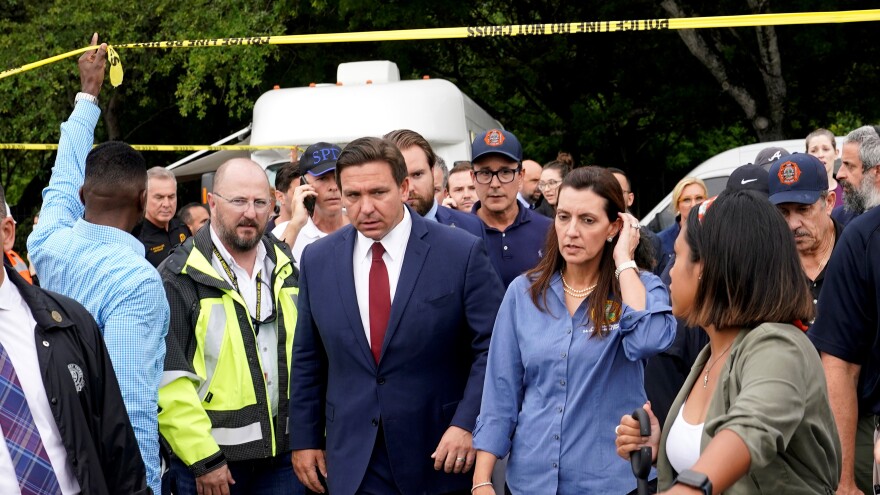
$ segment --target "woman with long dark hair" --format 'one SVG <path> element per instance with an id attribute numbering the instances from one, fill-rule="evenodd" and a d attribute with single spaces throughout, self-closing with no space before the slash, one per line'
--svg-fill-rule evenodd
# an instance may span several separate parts
<path id="1" fill-rule="evenodd" d="M 544 257 L 537 267 L 511 282 L 496 319 L 487 365 L 482 404 L 474 435 L 474 447 L 478 450 L 474 476 L 474 495 L 493 494 L 490 477 L 497 459 L 509 454 L 506 479 L 512 494 L 534 494 L 627 493 L 636 487 L 628 466 L 621 466 L 614 458 L 613 430 L 621 409 L 633 409 L 644 404 L 643 360 L 667 348 L 673 340 L 676 326 L 669 304 L 668 293 L 658 277 L 636 266 L 632 256 L 640 239 L 637 219 L 626 212 L 621 186 L 610 171 L 596 167 L 583 167 L 568 173 L 560 187 L 554 226 L 549 232 Z"/>
<path id="2" fill-rule="evenodd" d="M 673 314 L 706 331 L 710 342 L 701 352 L 669 412 L 663 432 L 652 413 L 652 436 L 642 439 L 633 418 L 625 415 L 616 429 L 618 454 L 628 460 L 631 451 L 650 444 L 656 458 L 659 488 L 670 494 L 712 493 L 739 494 L 774 493 L 833 494 L 839 481 L 841 454 L 837 431 L 828 401 L 826 381 L 818 353 L 797 323 L 810 320 L 813 312 L 812 300 L 790 230 L 782 216 L 765 198 L 751 191 L 724 192 L 713 202 L 705 202 L 693 210 L 675 243 L 675 261 L 670 276 Z"/>

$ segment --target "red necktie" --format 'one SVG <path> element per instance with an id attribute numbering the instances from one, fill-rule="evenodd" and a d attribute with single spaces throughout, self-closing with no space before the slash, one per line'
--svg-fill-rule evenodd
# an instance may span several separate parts
<path id="1" fill-rule="evenodd" d="M 371 349 L 374 359 L 378 364 L 390 314 L 391 307 L 389 278 L 387 269 L 382 257 L 385 250 L 380 242 L 375 242 L 372 247 L 372 263 L 369 275 L 369 314 Z"/>

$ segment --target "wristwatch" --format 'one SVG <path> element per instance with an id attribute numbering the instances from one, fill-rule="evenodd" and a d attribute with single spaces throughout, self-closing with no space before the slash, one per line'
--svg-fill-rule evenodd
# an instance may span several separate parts
<path id="1" fill-rule="evenodd" d="M 81 100 L 90 102 L 98 106 L 98 98 L 91 94 L 83 92 L 78 92 L 75 97 L 75 104 Z"/>
<path id="2" fill-rule="evenodd" d="M 638 270 L 637 263 L 633 260 L 629 260 L 618 265 L 616 269 L 614 274 L 615 278 L 619 279 L 621 273 L 630 268 Z"/>
<path id="3" fill-rule="evenodd" d="M 681 484 L 701 490 L 704 495 L 712 495 L 713 491 L 712 484 L 707 475 L 691 470 L 683 470 L 678 476 L 675 481 L 676 484 Z"/>

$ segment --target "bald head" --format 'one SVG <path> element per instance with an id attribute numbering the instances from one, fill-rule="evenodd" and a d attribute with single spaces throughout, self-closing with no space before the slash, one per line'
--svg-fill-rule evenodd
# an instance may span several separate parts
<path id="1" fill-rule="evenodd" d="M 262 167 L 252 160 L 245 158 L 235 158 L 225 162 L 220 166 L 215 174 L 213 185 L 213 190 L 221 190 L 227 183 L 234 184 L 242 180 L 246 180 L 253 183 L 264 183 L 267 190 L 270 188 L 268 177 Z"/>
<path id="2" fill-rule="evenodd" d="M 530 203 L 534 204 L 540 197 L 541 193 L 537 186 L 540 180 L 542 169 L 541 165 L 537 162 L 532 160 L 523 160 L 522 164 L 523 172 L 523 180 L 521 188 L 522 196 Z"/>

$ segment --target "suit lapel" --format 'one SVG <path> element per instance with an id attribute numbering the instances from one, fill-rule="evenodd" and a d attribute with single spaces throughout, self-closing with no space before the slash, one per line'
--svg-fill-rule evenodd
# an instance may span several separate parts
<path id="1" fill-rule="evenodd" d="M 405 252 L 401 271 L 391 308 L 390 317 L 383 344 L 381 357 L 383 357 L 391 339 L 397 330 L 404 312 L 417 282 L 428 253 L 430 245 L 422 239 L 427 233 L 426 220 L 422 219 L 415 211 L 410 210 L 412 218 L 412 228 Z"/>
<path id="2" fill-rule="evenodd" d="M 355 229 L 350 229 L 335 246 L 335 257 L 337 274 L 336 278 L 339 292 L 344 312 L 349 321 L 349 327 L 355 335 L 355 339 L 359 342 L 363 357 L 375 368 L 376 364 L 371 352 L 360 315 L 355 288 L 353 269 L 353 253 L 356 236 Z"/>

